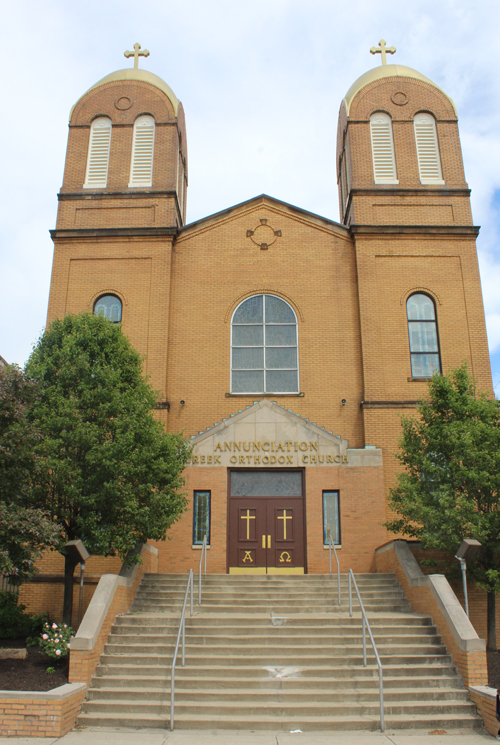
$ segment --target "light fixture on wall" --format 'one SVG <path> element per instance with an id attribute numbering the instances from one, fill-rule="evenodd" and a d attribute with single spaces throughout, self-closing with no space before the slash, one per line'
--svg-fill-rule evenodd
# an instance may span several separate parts
<path id="1" fill-rule="evenodd" d="M 343 398 L 341 401 L 342 405 L 345 406 L 347 402 L 347 399 Z"/>
<path id="2" fill-rule="evenodd" d="M 183 406 L 184 406 L 186 402 L 184 401 L 186 400 L 180 400 L 180 405 Z"/>

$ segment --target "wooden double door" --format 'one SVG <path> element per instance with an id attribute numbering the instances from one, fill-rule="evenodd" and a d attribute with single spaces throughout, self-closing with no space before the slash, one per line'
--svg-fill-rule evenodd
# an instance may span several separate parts
<path id="1" fill-rule="evenodd" d="M 304 516 L 303 497 L 279 496 L 231 497 L 229 507 L 229 573 L 248 574 L 304 574 Z"/>

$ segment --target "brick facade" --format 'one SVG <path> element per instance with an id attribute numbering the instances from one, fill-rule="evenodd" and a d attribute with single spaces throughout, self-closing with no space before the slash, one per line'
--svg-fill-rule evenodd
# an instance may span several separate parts
<path id="1" fill-rule="evenodd" d="M 144 72 L 113 73 L 79 99 L 71 114 L 67 157 L 54 240 L 55 250 L 47 322 L 66 314 L 92 310 L 97 297 L 110 292 L 120 298 L 123 307 L 122 330 L 145 358 L 144 369 L 165 405 L 157 414 L 167 428 L 193 438 L 262 400 L 264 395 L 230 394 L 231 314 L 246 297 L 270 293 L 288 302 L 297 316 L 300 376 L 300 393 L 266 396 L 276 405 L 341 437 L 351 448 L 382 453 L 380 465 L 343 468 L 305 464 L 306 563 L 308 572 L 326 572 L 329 554 L 323 547 L 321 494 L 323 489 L 340 489 L 343 570 L 374 571 L 374 549 L 386 541 L 387 495 L 398 467 L 394 455 L 400 435 L 399 415 L 411 414 L 426 389 L 426 380 L 412 378 L 405 302 L 413 292 L 427 293 L 435 303 L 443 373 L 467 361 L 481 390 L 492 390 L 477 258 L 467 183 L 464 176 L 456 112 L 449 96 L 414 71 L 389 65 L 351 88 L 340 108 L 337 149 L 340 179 L 343 160 L 346 176 L 345 210 L 341 200 L 341 224 L 263 195 L 186 226 L 178 190 L 180 157 L 187 169 L 187 142 L 182 106 L 160 79 Z M 199 551 L 192 547 L 192 501 L 195 488 L 212 491 L 212 539 L 208 563 L 210 572 L 226 572 L 228 468 L 208 462 L 186 468 L 186 487 L 190 508 L 170 532 L 170 540 L 158 546 L 160 571 L 184 572 L 198 563 Z M 422 185 L 419 179 L 413 123 L 413 116 L 422 110 L 435 116 L 444 185 Z M 370 115 L 380 110 L 392 117 L 398 185 L 374 184 L 370 138 Z M 152 188 L 132 189 L 128 185 L 134 120 L 141 114 L 152 114 L 156 124 Z M 98 116 L 109 116 L 113 124 L 107 186 L 103 189 L 83 189 L 91 121 Z M 45 606 L 51 586 L 31 585 L 30 607 Z M 96 563 L 95 574 L 110 570 Z M 259 228 L 267 243 L 255 240 Z M 43 563 L 42 572 L 56 572 Z"/>

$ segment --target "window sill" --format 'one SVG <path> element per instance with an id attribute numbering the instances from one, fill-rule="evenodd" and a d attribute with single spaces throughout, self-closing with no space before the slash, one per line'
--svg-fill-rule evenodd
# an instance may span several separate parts
<path id="1" fill-rule="evenodd" d="M 428 382 L 432 380 L 432 377 L 408 377 L 407 380 L 409 382 Z"/>
<path id="2" fill-rule="evenodd" d="M 191 549 L 200 550 L 203 548 L 203 545 L 197 545 L 193 544 Z M 211 547 L 208 543 L 206 546 L 206 547 L 208 551 Z"/>
<path id="3" fill-rule="evenodd" d="M 298 392 L 288 393 L 283 392 L 279 393 L 275 392 L 271 392 L 269 393 L 225 393 L 225 397 L 249 397 L 258 398 L 274 396 L 275 397 L 304 397 L 306 393 L 302 392 Z"/>
<path id="4" fill-rule="evenodd" d="M 342 549 L 342 545 L 340 543 L 339 545 L 335 544 L 335 549 Z M 323 547 L 326 551 L 327 550 L 330 548 L 328 544 L 324 544 Z"/>

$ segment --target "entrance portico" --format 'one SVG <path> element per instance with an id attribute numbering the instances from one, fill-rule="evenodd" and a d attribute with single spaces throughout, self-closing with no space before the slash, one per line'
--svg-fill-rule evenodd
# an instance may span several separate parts
<path id="1" fill-rule="evenodd" d="M 160 571 L 183 572 L 197 565 L 198 549 L 206 533 L 209 543 L 208 572 L 244 574 L 294 574 L 328 572 L 328 533 L 334 536 L 343 566 L 366 572 L 373 570 L 374 549 L 386 541 L 382 454 L 378 448 L 349 449 L 347 441 L 267 399 L 263 399 L 192 438 L 193 450 L 191 460 L 185 472 L 189 509 L 177 524 L 170 529 L 168 542 L 157 543 L 160 553 Z"/>

